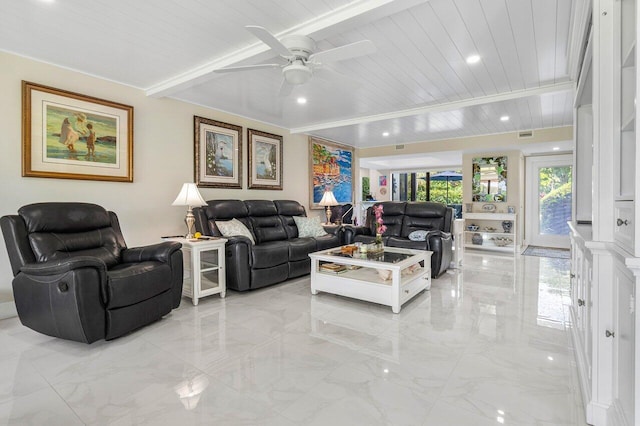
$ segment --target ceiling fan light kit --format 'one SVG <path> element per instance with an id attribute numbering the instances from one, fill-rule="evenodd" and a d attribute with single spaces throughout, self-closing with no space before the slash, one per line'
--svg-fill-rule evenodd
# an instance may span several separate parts
<path id="1" fill-rule="evenodd" d="M 306 83 L 309 81 L 313 74 L 312 68 L 306 66 L 301 60 L 297 60 L 292 63 L 288 65 L 283 68 L 283 74 L 285 79 L 289 84 L 294 85 L 301 85 Z"/>

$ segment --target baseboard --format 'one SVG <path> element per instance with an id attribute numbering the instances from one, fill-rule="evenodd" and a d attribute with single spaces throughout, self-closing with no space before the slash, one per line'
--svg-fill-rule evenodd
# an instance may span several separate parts
<path id="1" fill-rule="evenodd" d="M 0 302 L 0 320 L 15 317 L 17 316 L 17 312 L 16 310 L 15 303 L 12 301 L 8 301 L 6 302 Z"/>

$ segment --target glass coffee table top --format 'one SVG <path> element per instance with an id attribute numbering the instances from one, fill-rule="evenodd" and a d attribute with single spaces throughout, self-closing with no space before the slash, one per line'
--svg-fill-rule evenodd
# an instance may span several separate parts
<path id="1" fill-rule="evenodd" d="M 398 263 L 415 255 L 414 254 L 393 252 L 385 250 L 378 252 L 368 252 L 364 253 L 356 252 L 351 253 L 342 251 L 338 249 L 338 250 L 328 252 L 327 255 L 332 256 L 354 259 L 359 259 L 385 263 Z"/>

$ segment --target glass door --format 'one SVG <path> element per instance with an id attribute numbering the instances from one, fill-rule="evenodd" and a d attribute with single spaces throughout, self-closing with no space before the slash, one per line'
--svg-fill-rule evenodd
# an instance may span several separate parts
<path id="1" fill-rule="evenodd" d="M 525 239 L 528 245 L 561 248 L 570 248 L 568 221 L 572 219 L 572 155 L 558 155 L 553 156 L 527 157 L 526 164 L 527 187 L 526 196 L 527 201 L 525 227 Z"/>

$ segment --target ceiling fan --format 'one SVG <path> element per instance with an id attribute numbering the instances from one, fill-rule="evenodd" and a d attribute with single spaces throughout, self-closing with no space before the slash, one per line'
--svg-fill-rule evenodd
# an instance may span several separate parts
<path id="1" fill-rule="evenodd" d="M 290 92 L 294 86 L 307 83 L 313 75 L 315 69 L 319 68 L 325 63 L 346 60 L 375 53 L 376 49 L 374 43 L 369 40 L 363 40 L 323 51 L 315 52 L 316 46 L 315 41 L 308 36 L 300 35 L 288 35 L 279 40 L 265 28 L 258 26 L 246 26 L 245 28 L 271 48 L 276 53 L 287 60 L 287 64 L 261 64 L 221 68 L 214 71 L 220 73 L 254 70 L 272 68 L 282 68 L 283 82 L 281 89 L 281 95 Z"/>

